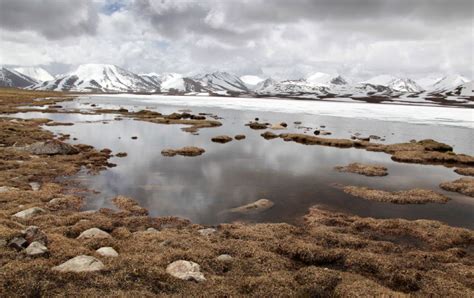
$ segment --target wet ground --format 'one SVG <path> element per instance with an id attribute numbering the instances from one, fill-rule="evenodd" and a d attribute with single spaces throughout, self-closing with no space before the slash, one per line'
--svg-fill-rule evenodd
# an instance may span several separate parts
<path id="1" fill-rule="evenodd" d="M 387 154 L 355 149 L 340 149 L 331 147 L 302 145 L 280 139 L 266 140 L 259 135 L 265 130 L 253 130 L 243 125 L 256 117 L 265 122 L 278 123 L 283 121 L 289 124 L 285 132 L 305 132 L 303 127 L 311 127 L 310 134 L 322 125 L 335 137 L 348 138 L 356 132 L 363 136 L 377 135 L 386 139 L 386 144 L 431 138 L 454 146 L 456 152 L 473 154 L 473 131 L 469 124 L 457 125 L 455 121 L 438 121 L 444 125 L 401 122 L 404 117 L 385 120 L 369 115 L 353 118 L 347 117 L 347 103 L 331 103 L 333 108 L 344 110 L 345 117 L 319 116 L 317 103 L 306 112 L 292 110 L 286 114 L 280 105 L 276 112 L 233 107 L 218 107 L 203 103 L 204 107 L 194 102 L 187 107 L 182 103 L 170 103 L 126 98 L 88 97 L 63 104 L 64 108 L 79 108 L 85 111 L 92 109 L 89 103 L 95 103 L 100 108 L 126 108 L 131 110 L 150 109 L 165 113 L 169 113 L 188 108 L 195 114 L 202 112 L 215 114 L 223 118 L 221 127 L 201 129 L 198 136 L 183 132 L 180 125 L 162 125 L 133 120 L 113 120 L 116 116 L 109 114 L 99 115 L 26 113 L 15 116 L 52 119 L 59 122 L 75 122 L 73 126 L 46 127 L 52 131 L 71 135 L 71 143 L 86 143 L 98 148 L 110 148 L 114 153 L 127 152 L 128 157 L 111 159 L 118 166 L 93 176 L 82 173 L 74 178 L 86 187 L 96 190 L 99 194 L 89 195 L 86 210 L 112 206 L 111 199 L 118 194 L 133 197 L 154 216 L 174 215 L 186 217 L 196 223 L 213 224 L 238 220 L 264 222 L 293 222 L 305 214 L 310 206 L 321 204 L 340 211 L 379 218 L 436 219 L 455 226 L 474 228 L 474 200 L 466 196 L 443 191 L 438 187 L 439 183 L 460 178 L 452 169 L 441 166 L 416 165 L 393 162 Z M 453 199 L 446 204 L 402 205 L 374 202 L 352 197 L 333 187 L 334 183 L 365 186 L 387 190 L 401 190 L 413 188 L 428 188 L 447 195 Z M 367 177 L 354 174 L 337 172 L 332 168 L 353 162 L 374 163 L 388 167 L 389 175 L 385 177 Z M 230 213 L 226 210 L 264 198 L 275 202 L 274 207 L 260 214 L 245 216 Z M 160 150 L 180 148 L 184 146 L 198 146 L 207 150 L 203 155 L 195 157 L 164 157 Z M 246 139 L 223 144 L 211 143 L 212 136 L 246 134 Z M 432 107 L 420 108 L 420 114 L 433 113 Z M 462 109 L 452 109 L 453 113 L 465 113 Z M 294 121 L 301 121 L 302 125 L 294 125 Z M 327 105 L 320 110 L 327 111 Z"/>

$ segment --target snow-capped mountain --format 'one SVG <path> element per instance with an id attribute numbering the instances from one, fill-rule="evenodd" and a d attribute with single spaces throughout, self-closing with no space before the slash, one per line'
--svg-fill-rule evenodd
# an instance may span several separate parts
<path id="1" fill-rule="evenodd" d="M 338 93 L 346 87 L 347 82 L 341 75 L 332 75 L 320 72 L 318 72 L 309 76 L 305 79 L 293 80 L 287 80 L 278 82 L 270 79 L 263 82 L 256 87 L 256 92 L 262 94 L 293 94 L 310 93 L 318 95 L 326 95 L 332 93 L 331 89 Z"/>
<path id="2" fill-rule="evenodd" d="M 219 91 L 244 92 L 248 92 L 249 90 L 244 82 L 238 77 L 232 74 L 225 72 L 213 72 L 213 73 L 194 76 L 187 79 L 190 79 L 201 86 L 203 90 L 212 92 Z"/>
<path id="3" fill-rule="evenodd" d="M 252 75 L 243 75 L 245 76 L 241 76 L 240 79 L 246 85 L 249 90 L 253 90 L 256 89 L 257 85 L 262 82 L 266 80 L 265 79 L 258 76 Z"/>
<path id="4" fill-rule="evenodd" d="M 409 78 L 401 78 L 389 75 L 380 75 L 370 79 L 366 81 L 361 82 L 360 84 L 367 84 L 377 86 L 382 86 L 387 87 L 394 91 L 401 92 L 414 92 L 412 93 L 422 92 L 424 89 L 420 86 L 413 80 Z"/>
<path id="5" fill-rule="evenodd" d="M 18 68 L 14 68 L 14 70 L 36 80 L 36 81 L 41 82 L 52 80 L 55 78 L 49 73 L 49 72 L 44 69 L 40 67 L 16 67 Z"/>
<path id="6" fill-rule="evenodd" d="M 0 87 L 14 87 L 23 88 L 38 83 L 36 80 L 17 71 L 3 67 L 0 67 Z"/>
<path id="7" fill-rule="evenodd" d="M 178 73 L 164 73 L 160 75 L 160 86 L 161 90 L 166 92 L 167 91 L 173 90 L 180 91 L 185 91 L 187 90 L 185 81 L 183 75 Z"/>
<path id="8" fill-rule="evenodd" d="M 462 76 L 458 75 L 449 75 L 441 78 L 430 87 L 427 89 L 430 91 L 440 92 L 447 91 L 454 88 L 458 87 L 463 84 L 469 82 L 470 80 Z"/>
<path id="9" fill-rule="evenodd" d="M 138 75 L 114 65 L 102 64 L 85 64 L 79 66 L 75 71 L 56 79 L 37 84 L 30 89 L 39 90 L 74 91 L 83 92 L 154 92 L 158 87 Z"/>

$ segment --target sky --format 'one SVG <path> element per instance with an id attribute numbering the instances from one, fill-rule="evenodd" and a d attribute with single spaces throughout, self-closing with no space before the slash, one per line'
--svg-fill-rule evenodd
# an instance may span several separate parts
<path id="1" fill-rule="evenodd" d="M 0 0 L 0 66 L 41 66 L 54 74 L 65 73 L 84 63 L 97 63 L 114 64 L 137 73 L 161 72 L 176 72 L 189 75 L 220 70 L 242 75 L 257 75 L 279 79 L 293 79 L 305 77 L 318 71 L 344 75 L 350 78 L 365 79 L 376 75 L 387 74 L 417 78 L 442 74 L 460 74 L 473 79 L 474 28 L 474 5 L 472 0 L 234 0 L 55 0 Z"/>

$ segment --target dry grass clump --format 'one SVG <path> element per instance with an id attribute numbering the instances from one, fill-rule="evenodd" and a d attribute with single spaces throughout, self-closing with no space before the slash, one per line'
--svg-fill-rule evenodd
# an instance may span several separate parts
<path id="1" fill-rule="evenodd" d="M 445 190 L 450 191 L 456 192 L 472 197 L 474 197 L 474 178 L 470 178 L 466 177 L 467 178 L 461 178 L 451 182 L 445 182 L 440 184 L 440 187 Z"/>
<path id="2" fill-rule="evenodd" d="M 413 189 L 401 191 L 392 192 L 356 186 L 344 186 L 343 191 L 353 196 L 369 200 L 381 202 L 388 202 L 398 204 L 424 204 L 432 202 L 435 203 L 445 203 L 451 199 L 443 195 L 435 192 L 431 190 L 421 189 Z"/>
<path id="3" fill-rule="evenodd" d="M 303 144 L 310 145 L 320 145 L 336 147 L 344 148 L 348 148 L 353 147 L 353 141 L 346 139 L 323 138 L 319 137 L 302 134 L 283 133 L 283 134 L 278 135 L 286 141 L 292 141 Z"/>
<path id="4" fill-rule="evenodd" d="M 187 146 L 179 149 L 165 149 L 160 152 L 164 156 L 171 156 L 171 157 L 176 155 L 187 156 L 197 156 L 202 155 L 205 151 L 203 148 L 191 146 Z"/>
<path id="5" fill-rule="evenodd" d="M 474 167 L 470 167 L 466 168 L 457 168 L 453 171 L 461 175 L 468 176 L 474 176 Z"/>
<path id="6" fill-rule="evenodd" d="M 225 135 L 219 135 L 221 136 L 217 136 L 212 138 L 211 139 L 212 142 L 221 143 L 227 143 L 232 141 L 233 139 L 232 137 Z"/>
<path id="7" fill-rule="evenodd" d="M 367 176 L 384 176 L 388 175 L 387 168 L 382 166 L 357 163 L 352 163 L 346 166 L 339 166 L 335 167 L 335 170 L 342 172 L 346 172 L 359 174 Z"/>

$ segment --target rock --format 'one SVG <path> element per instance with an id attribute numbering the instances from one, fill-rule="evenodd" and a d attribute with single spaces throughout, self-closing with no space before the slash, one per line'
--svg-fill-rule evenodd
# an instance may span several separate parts
<path id="1" fill-rule="evenodd" d="M 96 250 L 96 252 L 102 256 L 107 257 L 118 257 L 118 253 L 117 252 L 114 248 L 110 247 L 102 247 Z"/>
<path id="2" fill-rule="evenodd" d="M 285 122 L 281 122 L 280 125 L 281 126 L 285 128 L 289 125 Z"/>
<path id="3" fill-rule="evenodd" d="M 187 156 L 197 156 L 201 155 L 206 151 L 202 148 L 192 146 L 188 146 L 178 149 L 166 149 L 161 151 L 162 156 L 169 156 L 171 157 L 176 155 Z"/>
<path id="4" fill-rule="evenodd" d="M 33 207 L 16 213 L 13 216 L 24 219 L 30 218 L 38 214 L 47 212 L 43 209 L 38 207 Z"/>
<path id="5" fill-rule="evenodd" d="M 138 137 L 136 136 L 132 136 L 131 139 L 134 140 L 138 139 Z"/>
<path id="6" fill-rule="evenodd" d="M 218 261 L 225 262 L 231 262 L 233 259 L 233 257 L 227 254 L 223 254 L 221 255 L 220 255 L 216 258 Z"/>
<path id="7" fill-rule="evenodd" d="M 274 134 L 273 132 L 267 131 L 266 132 L 261 134 L 262 137 L 268 140 L 271 139 L 278 138 L 278 135 Z"/>
<path id="8" fill-rule="evenodd" d="M 28 246 L 28 242 L 22 237 L 14 237 L 8 244 L 8 246 L 17 250 L 21 250 L 26 247 Z"/>
<path id="9" fill-rule="evenodd" d="M 300 121 L 299 121 L 292 122 L 296 125 L 300 125 L 303 123 Z"/>
<path id="10" fill-rule="evenodd" d="M 104 239 L 111 238 L 111 235 L 108 233 L 100 229 L 96 228 L 91 228 L 87 230 L 82 232 L 77 238 L 78 239 Z"/>
<path id="11" fill-rule="evenodd" d="M 29 183 L 30 186 L 33 191 L 38 191 L 40 188 L 40 184 L 36 182 L 33 182 Z"/>
<path id="12" fill-rule="evenodd" d="M 274 203 L 272 201 L 265 199 L 261 199 L 251 203 L 235 208 L 231 209 L 228 211 L 235 213 L 244 213 L 242 214 L 251 213 L 257 213 L 262 212 L 272 207 L 273 207 Z"/>
<path id="13" fill-rule="evenodd" d="M 319 135 L 320 134 L 320 130 L 315 130 L 314 133 L 314 135 Z"/>
<path id="14" fill-rule="evenodd" d="M 167 265 L 166 272 L 172 276 L 184 280 L 201 282 L 206 280 L 204 276 L 200 271 L 200 267 L 199 264 L 189 261 L 183 260 L 179 260 Z"/>
<path id="15" fill-rule="evenodd" d="M 44 245 L 48 245 L 48 242 L 46 234 L 41 231 L 40 231 L 39 227 L 35 226 L 28 226 L 23 232 L 24 237 L 27 241 L 30 244 L 34 242 L 38 242 Z"/>
<path id="16" fill-rule="evenodd" d="M 451 182 L 445 182 L 440 184 L 440 187 L 445 190 L 449 191 L 456 192 L 472 197 L 474 197 L 474 178 L 470 178 L 466 177 L 465 178 L 461 178 Z"/>
<path id="17" fill-rule="evenodd" d="M 56 140 L 51 140 L 44 142 L 38 142 L 30 145 L 24 148 L 24 149 L 32 154 L 39 155 L 67 155 L 78 154 L 79 150 L 73 146 L 63 142 Z"/>
<path id="18" fill-rule="evenodd" d="M 328 131 L 320 131 L 320 135 L 331 135 L 332 133 Z"/>
<path id="19" fill-rule="evenodd" d="M 234 138 L 237 140 L 241 140 L 246 138 L 246 136 L 242 134 L 238 134 L 240 135 L 236 135 Z"/>
<path id="20" fill-rule="evenodd" d="M 160 232 L 158 230 L 152 227 L 151 227 L 147 229 L 146 232 L 156 233 Z"/>
<path id="21" fill-rule="evenodd" d="M 388 175 L 387 168 L 382 166 L 357 163 L 352 163 L 346 166 L 339 166 L 335 167 L 335 170 L 342 172 L 346 172 L 359 174 L 367 176 L 384 176 Z"/>
<path id="22" fill-rule="evenodd" d="M 120 152 L 116 154 L 115 155 L 115 156 L 120 158 L 125 157 L 128 155 L 126 152 Z"/>
<path id="23" fill-rule="evenodd" d="M 60 265 L 53 267 L 52 270 L 62 272 L 88 272 L 99 271 L 105 269 L 104 264 L 99 260 L 91 256 L 84 255 L 80 255 L 73 258 Z"/>
<path id="24" fill-rule="evenodd" d="M 225 143 L 229 142 L 233 140 L 232 137 L 231 137 L 224 135 L 220 135 L 222 136 L 217 136 L 212 138 L 211 140 L 212 142 L 221 143 Z"/>
<path id="25" fill-rule="evenodd" d="M 34 241 L 25 249 L 25 253 L 30 256 L 38 256 L 43 255 L 48 253 L 48 248 L 41 243 L 36 241 Z"/>
<path id="26" fill-rule="evenodd" d="M 209 236 L 215 233 L 216 231 L 216 229 L 212 228 L 204 228 L 206 229 L 201 229 L 197 231 L 203 236 Z"/>

